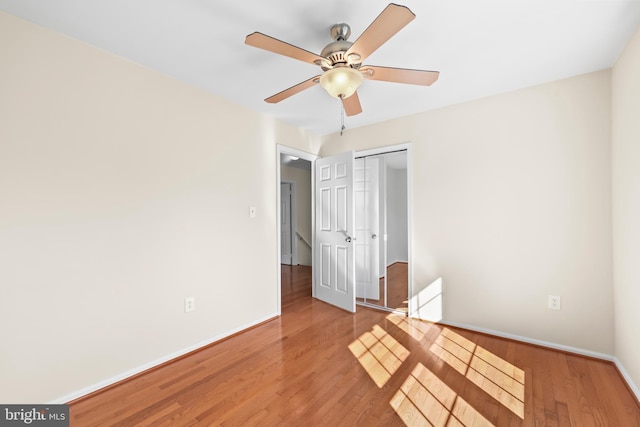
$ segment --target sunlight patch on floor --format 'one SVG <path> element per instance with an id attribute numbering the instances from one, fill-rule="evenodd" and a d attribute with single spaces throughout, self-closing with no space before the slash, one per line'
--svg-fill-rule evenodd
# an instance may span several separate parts
<path id="1" fill-rule="evenodd" d="M 524 384 L 525 378 L 524 371 L 449 329 L 445 328 L 429 349 L 442 360 L 522 419 L 524 419 Z"/>
<path id="2" fill-rule="evenodd" d="M 363 334 L 356 340 L 349 345 L 349 349 L 358 360 L 361 365 L 374 381 L 379 388 L 383 387 L 386 383 L 399 368 L 404 360 L 409 356 L 410 352 L 378 325 L 374 325 L 371 331 Z"/>
<path id="3" fill-rule="evenodd" d="M 389 403 L 407 426 L 434 426 L 439 427 L 468 426 L 494 426 L 427 368 L 419 363 Z"/>
<path id="4" fill-rule="evenodd" d="M 414 319 L 409 318 L 405 316 L 394 314 L 387 315 L 387 319 L 395 325 L 417 341 L 421 341 L 429 331 L 432 326 L 430 324 L 420 320 Z"/>

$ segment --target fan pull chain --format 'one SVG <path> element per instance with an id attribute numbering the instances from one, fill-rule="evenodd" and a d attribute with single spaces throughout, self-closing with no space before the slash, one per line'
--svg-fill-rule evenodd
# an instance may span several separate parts
<path id="1" fill-rule="evenodd" d="M 344 106 L 342 102 L 340 104 L 341 106 L 341 125 L 340 136 L 342 136 L 345 129 L 344 120 Z M 342 100 L 342 96 L 340 99 Z"/>

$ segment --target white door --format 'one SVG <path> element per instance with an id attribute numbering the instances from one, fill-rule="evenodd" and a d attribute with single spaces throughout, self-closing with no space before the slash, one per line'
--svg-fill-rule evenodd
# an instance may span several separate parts
<path id="1" fill-rule="evenodd" d="M 315 168 L 315 195 L 316 199 L 315 250 L 314 270 L 316 275 L 315 288 L 315 297 L 351 312 L 355 312 L 355 291 L 354 234 L 353 185 L 353 152 L 346 152 L 338 155 L 317 160 Z"/>
<path id="2" fill-rule="evenodd" d="M 380 300 L 380 291 L 379 264 L 380 260 L 379 247 L 379 192 L 379 159 L 374 157 L 355 159 L 354 166 L 355 227 L 356 296 L 356 297 L 376 300 Z"/>
<path id="3" fill-rule="evenodd" d="M 280 189 L 281 191 L 281 264 L 292 265 L 292 232 L 291 209 L 291 183 L 281 183 Z"/>

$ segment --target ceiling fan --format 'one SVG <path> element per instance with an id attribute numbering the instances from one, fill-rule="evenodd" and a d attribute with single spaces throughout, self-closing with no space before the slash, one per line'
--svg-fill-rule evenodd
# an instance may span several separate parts
<path id="1" fill-rule="evenodd" d="M 341 100 L 347 115 L 352 116 L 362 112 L 362 108 L 356 91 L 364 79 L 428 86 L 435 82 L 439 76 L 439 72 L 432 71 L 364 65 L 362 63 L 367 57 L 416 17 L 408 7 L 390 3 L 359 37 L 355 42 L 348 41 L 351 31 L 349 25 L 342 23 L 333 25 L 329 31 L 334 41 L 326 46 L 319 55 L 256 31 L 245 38 L 246 44 L 322 67 L 323 73 L 293 86 L 265 99 L 269 103 L 277 103 L 319 83 L 330 95 Z"/>

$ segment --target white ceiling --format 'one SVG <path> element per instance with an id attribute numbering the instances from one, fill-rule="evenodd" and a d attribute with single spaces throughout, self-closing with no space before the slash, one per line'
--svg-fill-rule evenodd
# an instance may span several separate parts
<path id="1" fill-rule="evenodd" d="M 340 102 L 328 96 L 318 85 L 275 105 L 265 103 L 263 99 L 318 74 L 319 67 L 244 45 L 246 34 L 258 31 L 316 53 L 331 41 L 328 30 L 332 24 L 346 21 L 352 28 L 351 41 L 355 40 L 389 3 L 385 0 L 242 0 L 0 0 L 0 9 L 106 50 L 255 110 L 262 111 L 283 121 L 319 134 L 337 132 L 340 126 Z M 359 91 L 363 114 L 345 118 L 347 128 L 351 128 L 611 67 L 627 41 L 640 22 L 640 0 L 403 0 L 417 17 L 366 60 L 365 64 L 441 71 L 440 78 L 431 88 L 366 80 Z"/>

